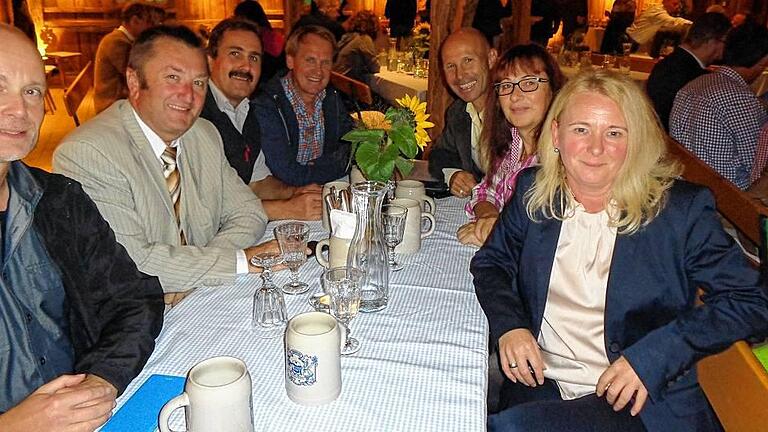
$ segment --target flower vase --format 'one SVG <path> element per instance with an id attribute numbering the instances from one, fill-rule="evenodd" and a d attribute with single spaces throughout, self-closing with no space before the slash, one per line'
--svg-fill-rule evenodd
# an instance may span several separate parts
<path id="1" fill-rule="evenodd" d="M 350 245 L 347 260 L 347 266 L 359 269 L 364 273 L 361 283 L 361 300 L 359 310 L 363 312 L 372 312 L 384 309 L 388 302 L 388 288 L 389 268 L 386 244 L 381 229 L 381 207 L 389 186 L 382 182 L 367 181 L 353 184 L 352 189 L 352 207 L 357 219 L 356 230 Z"/>

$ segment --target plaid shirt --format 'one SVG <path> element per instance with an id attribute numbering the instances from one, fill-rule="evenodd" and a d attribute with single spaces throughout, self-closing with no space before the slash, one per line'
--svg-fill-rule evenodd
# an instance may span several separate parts
<path id="1" fill-rule="evenodd" d="M 279 80 L 290 103 L 293 108 L 296 115 L 299 129 L 299 139 L 296 160 L 300 164 L 305 165 L 309 162 L 318 158 L 322 155 L 324 138 L 324 117 L 322 108 L 322 104 L 326 94 L 325 88 L 317 95 L 314 101 L 313 115 L 309 114 L 303 100 L 297 93 L 290 73 Z"/>
<path id="2" fill-rule="evenodd" d="M 768 162 L 768 122 L 763 125 L 763 126 L 759 136 L 755 157 L 755 162 L 750 177 L 751 184 L 756 183 L 761 178 L 762 174 L 765 169 Z"/>
<path id="3" fill-rule="evenodd" d="M 714 73 L 706 74 L 690 82 L 677 93 L 670 116 L 670 135 L 682 144 L 721 175 L 741 189 L 746 189 L 750 184 L 750 174 L 754 164 L 759 130 L 768 120 L 768 113 L 742 77 L 732 69 L 727 67 L 720 67 Z"/>
<path id="4" fill-rule="evenodd" d="M 465 204 L 465 212 L 472 221 L 476 219 L 474 208 L 478 203 L 483 201 L 491 203 L 499 212 L 515 191 L 517 176 L 523 169 L 534 165 L 538 162 L 536 154 L 530 155 L 521 161 L 521 155 L 523 148 L 523 143 L 517 128 L 510 128 L 512 136 L 507 153 L 498 163 L 492 177 L 486 176 L 473 189 L 471 199 Z"/>

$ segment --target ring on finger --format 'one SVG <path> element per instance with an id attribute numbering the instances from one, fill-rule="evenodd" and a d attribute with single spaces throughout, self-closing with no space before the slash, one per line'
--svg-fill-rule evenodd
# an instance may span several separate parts
<path id="1" fill-rule="evenodd" d="M 515 361 L 509 363 L 509 367 L 513 369 L 518 367 L 518 365 Z"/>

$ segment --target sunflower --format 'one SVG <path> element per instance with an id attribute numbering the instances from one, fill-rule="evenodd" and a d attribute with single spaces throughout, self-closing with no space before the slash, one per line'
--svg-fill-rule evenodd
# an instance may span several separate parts
<path id="1" fill-rule="evenodd" d="M 425 130 L 434 127 L 434 123 L 427 121 L 430 115 L 426 113 L 426 102 L 422 102 L 416 97 L 406 95 L 400 99 L 396 99 L 397 103 L 404 108 L 406 108 L 412 113 L 415 124 L 414 132 L 416 137 L 417 144 L 422 150 L 431 139 Z"/>

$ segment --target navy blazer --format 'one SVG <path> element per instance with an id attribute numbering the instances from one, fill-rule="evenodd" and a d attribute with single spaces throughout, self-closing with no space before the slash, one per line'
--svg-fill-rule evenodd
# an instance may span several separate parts
<path id="1" fill-rule="evenodd" d="M 617 235 L 607 288 L 605 307 L 605 351 L 611 363 L 624 355 L 649 391 L 650 399 L 639 415 L 648 431 L 667 431 L 706 430 L 704 410 L 711 410 L 698 383 L 694 362 L 726 348 L 735 341 L 768 332 L 768 298 L 757 271 L 749 265 L 739 248 L 723 230 L 716 213 L 713 197 L 707 189 L 677 180 L 668 192 L 665 207 L 652 222 L 631 235 Z M 539 222 L 532 222 L 526 213 L 523 197 L 532 185 L 536 172 L 534 168 L 525 170 L 519 178 L 516 193 L 503 211 L 487 242 L 476 254 L 471 264 L 477 297 L 487 316 L 493 342 L 508 331 L 517 328 L 527 328 L 538 338 L 546 303 L 550 276 L 562 222 L 538 215 Z M 702 306 L 695 305 L 699 286 L 704 292 Z"/>

